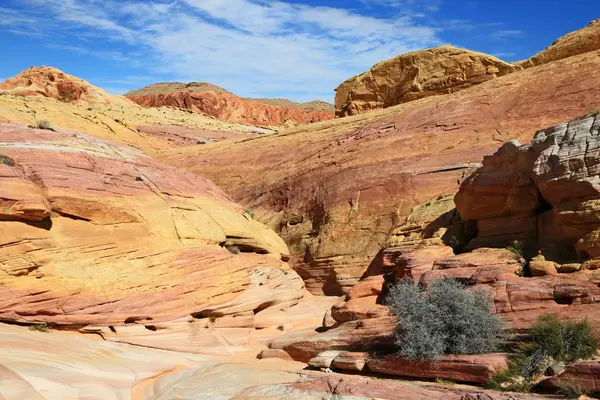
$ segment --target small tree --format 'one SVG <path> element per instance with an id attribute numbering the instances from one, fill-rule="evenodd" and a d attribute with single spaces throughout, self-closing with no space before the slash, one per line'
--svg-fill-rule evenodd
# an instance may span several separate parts
<path id="1" fill-rule="evenodd" d="M 423 362 L 440 359 L 444 354 L 482 354 L 496 351 L 504 338 L 502 322 L 499 316 L 493 313 L 491 298 L 481 289 L 466 290 L 466 286 L 455 280 L 433 280 L 427 290 L 420 285 L 415 286 L 411 280 L 405 280 L 392 287 L 387 297 L 387 303 L 397 317 L 396 344 L 402 356 Z"/>

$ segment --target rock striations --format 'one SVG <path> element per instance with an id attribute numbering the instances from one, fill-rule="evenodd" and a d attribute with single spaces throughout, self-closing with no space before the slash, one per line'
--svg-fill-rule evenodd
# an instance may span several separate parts
<path id="1" fill-rule="evenodd" d="M 2 320 L 23 323 L 47 323 L 67 327 L 81 327 L 89 324 L 119 326 L 141 321 L 156 323 L 187 317 L 201 318 L 210 316 L 245 315 L 250 317 L 246 325 L 254 328 L 253 314 L 280 303 L 290 307 L 303 298 L 303 281 L 284 263 L 289 257 L 286 245 L 274 232 L 255 220 L 211 182 L 188 173 L 180 173 L 149 158 L 134 150 L 72 131 L 53 131 L 25 128 L 18 125 L 2 124 L 0 140 L 0 273 L 2 277 L 0 316 Z M 226 246 L 234 246 L 235 251 L 227 251 Z"/>
<path id="2" fill-rule="evenodd" d="M 312 103 L 306 108 L 296 105 L 292 107 L 282 101 L 273 100 L 269 101 L 259 100 L 245 99 L 237 96 L 219 87 L 204 83 L 176 84 L 163 83 L 154 85 L 126 94 L 128 98 L 145 107 L 158 107 L 167 106 L 189 110 L 210 115 L 224 121 L 235 122 L 263 126 L 280 126 L 286 124 L 305 124 L 332 119 L 333 115 L 330 111 L 319 109 Z"/>

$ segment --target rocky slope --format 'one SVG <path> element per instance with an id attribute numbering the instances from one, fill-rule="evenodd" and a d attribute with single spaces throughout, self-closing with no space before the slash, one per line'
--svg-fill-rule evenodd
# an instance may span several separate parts
<path id="1" fill-rule="evenodd" d="M 81 79 L 65 74 L 53 68 L 44 67 L 29 69 L 13 78 L 7 80 L 0 87 L 0 122 L 10 122 L 35 126 L 42 122 L 47 122 L 53 127 L 82 131 L 106 139 L 150 152 L 154 150 L 206 143 L 233 138 L 246 138 L 256 134 L 272 133 L 273 131 L 252 126 L 223 122 L 206 115 L 167 107 L 147 109 L 121 96 L 113 96 Z M 62 87 L 75 88 L 71 95 L 61 95 L 60 91 Z"/>
<path id="2" fill-rule="evenodd" d="M 263 126 L 280 126 L 286 124 L 304 124 L 333 119 L 333 114 L 327 110 L 315 109 L 314 104 L 306 108 L 297 103 L 290 104 L 274 99 L 243 99 L 218 87 L 210 88 L 215 85 L 203 84 L 170 84 L 166 83 L 153 85 L 125 94 L 128 98 L 145 107 L 157 107 L 168 106 L 207 114 L 224 121 Z"/>
<path id="3" fill-rule="evenodd" d="M 336 88 L 335 103 L 337 118 L 354 115 L 380 108 L 385 108 L 417 99 L 435 95 L 452 93 L 515 71 L 517 67 L 489 55 L 449 46 L 411 52 L 379 63 L 368 71 L 346 81 Z"/>
<path id="4" fill-rule="evenodd" d="M 20 96 L 43 96 L 67 103 L 90 105 L 100 104 L 114 106 L 132 106 L 131 102 L 124 97 L 111 95 L 99 88 L 90 84 L 82 79 L 67 74 L 55 68 L 43 66 L 44 67 L 32 67 L 9 79 L 0 84 L 0 90 L 12 94 Z"/>
<path id="5" fill-rule="evenodd" d="M 342 83 L 336 90 L 335 102 L 336 116 L 341 117 L 357 114 L 380 108 L 384 108 L 429 96 L 451 93 L 522 69 L 536 66 L 582 54 L 595 51 L 600 49 L 600 20 L 594 20 L 586 27 L 561 37 L 545 50 L 526 60 L 513 64 L 508 63 L 491 56 L 462 49 L 446 46 L 404 54 L 377 64 L 367 71 Z"/>
<path id="6" fill-rule="evenodd" d="M 171 329 L 165 323 L 184 320 L 183 327 L 175 323 L 172 329 L 183 333 L 209 322 L 209 317 L 220 318 L 217 327 L 241 328 L 236 344 L 246 343 L 255 326 L 273 329 L 287 320 L 276 312 L 285 308 L 301 322 L 304 311 L 293 307 L 311 297 L 305 294 L 303 281 L 284 263 L 289 257 L 286 245 L 274 232 L 252 218 L 211 182 L 188 173 L 180 173 L 149 158 L 134 150 L 72 131 L 32 129 L 10 124 L 0 124 L 0 232 L 0 273 L 2 277 L 0 316 L 1 320 L 27 324 L 48 323 L 68 330 L 93 325 L 97 333 L 104 329 L 118 335 L 122 327 L 152 332 Z M 235 246 L 235 251 L 227 251 L 226 246 Z"/>
<path id="7" fill-rule="evenodd" d="M 518 64 L 524 68 L 529 68 L 583 53 L 600 50 L 600 19 L 592 21 L 586 28 L 569 33 L 558 39 L 547 48 L 529 59 L 523 61 Z"/>
<path id="8" fill-rule="evenodd" d="M 312 293 L 336 295 L 347 293 L 377 259 L 393 231 L 409 215 L 412 208 L 442 194 L 454 194 L 465 177 L 478 166 L 484 155 L 493 153 L 500 144 L 512 138 L 525 141 L 538 129 L 573 118 L 600 107 L 600 55 L 595 51 L 503 76 L 446 96 L 433 96 L 374 112 L 290 130 L 282 134 L 243 141 L 232 141 L 163 152 L 156 156 L 168 164 L 209 177 L 214 180 L 237 201 L 252 209 L 260 219 L 281 233 L 292 251 L 294 267 L 304 279 Z"/>

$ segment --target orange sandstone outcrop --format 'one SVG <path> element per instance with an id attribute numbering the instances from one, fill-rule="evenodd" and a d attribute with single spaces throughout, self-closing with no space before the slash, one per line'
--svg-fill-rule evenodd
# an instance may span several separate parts
<path id="1" fill-rule="evenodd" d="M 307 124 L 332 119 L 334 114 L 325 110 L 310 110 L 299 108 L 282 107 L 239 97 L 223 90 L 210 90 L 203 88 L 197 91 L 186 87 L 184 91 L 161 91 L 154 94 L 136 94 L 140 93 L 147 93 L 143 89 L 139 92 L 132 92 L 125 96 L 144 107 L 160 107 L 167 106 L 189 110 L 210 115 L 224 121 L 263 126 L 280 126 L 287 123 L 298 124 Z"/>
<path id="2" fill-rule="evenodd" d="M 591 22 L 587 27 L 567 34 L 558 39 L 547 48 L 534 56 L 517 64 L 524 68 L 528 68 L 548 63 L 554 61 L 596 50 L 600 50 L 600 18 Z"/>
<path id="3" fill-rule="evenodd" d="M 452 93 L 515 71 L 518 67 L 489 55 L 449 46 L 435 48 L 407 53 L 379 63 L 366 72 L 344 82 L 336 88 L 335 105 L 337 118 L 354 115 L 378 108 L 385 108 L 429 96 Z"/>
<path id="4" fill-rule="evenodd" d="M 442 194 L 453 195 L 467 176 L 478 167 L 484 155 L 494 153 L 500 144 L 512 139 L 529 141 L 534 132 L 544 127 L 571 119 L 600 106 L 600 53 L 590 52 L 503 76 L 448 95 L 427 97 L 383 110 L 292 129 L 279 134 L 242 141 L 230 141 L 163 152 L 155 156 L 167 164 L 211 178 L 238 202 L 251 209 L 260 219 L 279 232 L 286 241 L 293 255 L 293 265 L 313 294 L 345 295 L 365 274 L 370 274 L 394 230 L 401 225 L 414 207 Z M 410 239 L 411 230 L 396 236 L 399 242 Z M 452 218 L 452 204 L 445 217 Z M 421 230 L 423 226 L 415 224 L 413 232 Z"/>
<path id="5" fill-rule="evenodd" d="M 0 274 L 2 281 L 0 292 L 0 319 L 22 323 L 44 322 L 65 327 L 80 327 L 85 325 L 116 326 L 139 323 L 149 325 L 186 317 L 194 319 L 216 316 L 246 316 L 245 327 L 254 328 L 254 315 L 270 307 L 292 307 L 305 297 L 303 281 L 284 263 L 289 257 L 286 245 L 274 232 L 255 220 L 210 181 L 191 174 L 178 172 L 147 157 L 135 150 L 72 131 L 33 129 L 11 124 L 0 124 Z M 231 253 L 225 246 L 236 246 Z"/>
<path id="6" fill-rule="evenodd" d="M 41 66 L 43 67 L 32 67 L 25 70 L 16 76 L 8 79 L 0 84 L 0 92 L 2 91 L 16 95 L 23 96 L 43 96 L 67 103 L 91 105 L 97 104 L 121 106 L 128 106 L 132 105 L 129 100 L 121 96 L 111 95 L 99 88 L 90 84 L 82 79 L 67 74 L 53 67 Z"/>

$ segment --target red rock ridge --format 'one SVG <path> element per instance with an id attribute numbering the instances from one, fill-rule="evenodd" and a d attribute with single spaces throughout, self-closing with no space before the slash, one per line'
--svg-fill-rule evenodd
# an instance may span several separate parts
<path id="1" fill-rule="evenodd" d="M 333 114 L 324 110 L 307 110 L 295 108 L 289 108 L 269 105 L 258 101 L 250 101 L 229 93 L 223 92 L 206 91 L 202 92 L 177 92 L 173 93 L 141 96 L 127 96 L 133 101 L 144 107 L 157 107 L 168 106 L 185 109 L 210 115 L 225 121 L 264 126 L 277 126 L 285 123 L 304 124 L 318 122 L 335 118 Z"/>

